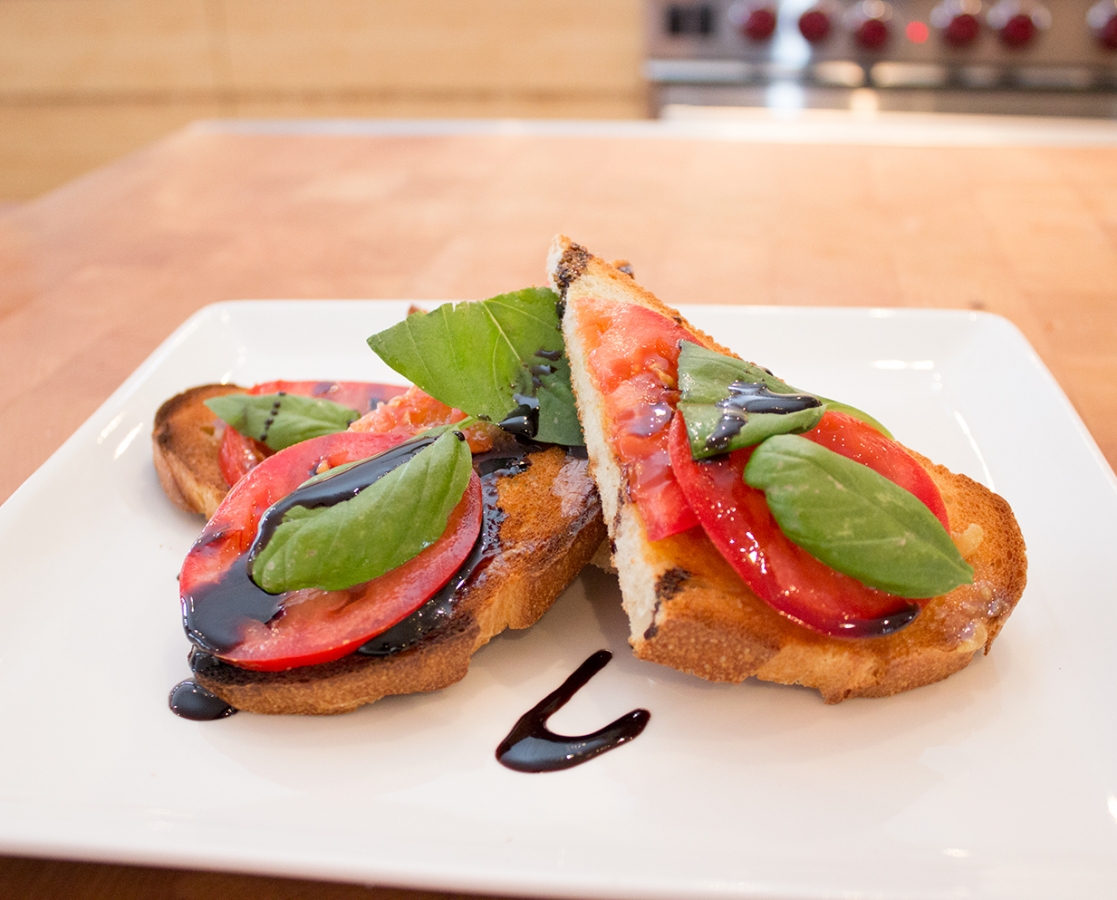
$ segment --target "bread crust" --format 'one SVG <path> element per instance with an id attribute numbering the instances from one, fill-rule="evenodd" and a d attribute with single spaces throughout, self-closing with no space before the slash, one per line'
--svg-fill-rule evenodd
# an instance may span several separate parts
<path id="1" fill-rule="evenodd" d="M 162 488 L 171 501 L 180 509 L 210 517 L 228 492 L 229 487 L 218 465 L 218 454 L 226 425 L 203 404 L 206 399 L 237 393 L 246 393 L 246 389 L 233 384 L 208 384 L 189 389 L 165 401 L 156 413 L 152 436 L 153 461 Z"/>
<path id="2" fill-rule="evenodd" d="M 929 601 L 913 623 L 890 635 L 868 638 L 837 638 L 815 633 L 775 611 L 754 595 L 698 529 L 657 542 L 648 542 L 639 510 L 629 500 L 624 471 L 612 448 L 601 398 L 586 371 L 586 356 L 579 337 L 580 300 L 640 304 L 676 321 L 709 349 L 735 356 L 630 278 L 561 235 L 553 243 L 548 265 L 553 285 L 565 299 L 564 335 L 593 475 L 598 486 L 636 656 L 715 681 L 739 682 L 749 678 L 815 688 L 829 704 L 851 697 L 883 697 L 938 681 L 965 667 L 982 647 L 987 653 L 1021 595 L 1026 581 L 1026 553 L 1022 534 L 1007 502 L 981 485 L 913 453 L 940 488 L 956 537 L 976 525 L 982 535 L 966 558 L 974 568 L 974 582 Z"/>

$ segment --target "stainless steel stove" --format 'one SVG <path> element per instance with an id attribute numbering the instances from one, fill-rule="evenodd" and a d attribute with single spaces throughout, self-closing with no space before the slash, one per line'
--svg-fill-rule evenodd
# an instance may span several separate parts
<path id="1" fill-rule="evenodd" d="M 836 108 L 1084 116 L 1117 118 L 1117 0 L 843 0 L 646 0 L 646 70 L 655 114 L 674 104 L 791 108 Z"/>

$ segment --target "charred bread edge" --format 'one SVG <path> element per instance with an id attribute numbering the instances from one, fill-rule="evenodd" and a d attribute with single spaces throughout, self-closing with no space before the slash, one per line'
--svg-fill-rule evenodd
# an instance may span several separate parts
<path id="1" fill-rule="evenodd" d="M 591 473 L 599 489 L 636 656 L 717 681 L 739 682 L 749 677 L 816 688 L 829 704 L 853 696 L 885 696 L 937 681 L 965 667 L 979 648 L 987 651 L 1022 594 L 1027 577 L 1024 540 L 1007 502 L 983 486 L 914 454 L 938 484 L 957 534 L 972 523 L 981 526 L 983 537 L 968 559 L 975 569 L 975 581 L 929 602 L 914 623 L 888 636 L 858 639 L 831 638 L 809 631 L 771 609 L 754 595 L 705 539 L 686 534 L 651 544 L 636 506 L 628 502 L 624 473 L 605 440 L 604 417 L 573 330 L 578 297 L 641 304 L 675 320 L 709 348 L 734 355 L 620 272 L 561 235 L 554 240 L 548 262 L 553 284 L 567 306 L 563 322 L 574 390 L 585 431 Z"/>
<path id="2" fill-rule="evenodd" d="M 276 673 L 249 672 L 224 663 L 196 668 L 195 681 L 239 710 L 275 714 L 328 714 L 346 712 L 389 695 L 433 691 L 455 683 L 465 676 L 473 653 L 505 628 L 525 628 L 535 623 L 593 556 L 606 535 L 596 492 L 587 474 L 586 461 L 556 446 L 530 454 L 531 464 L 524 472 L 498 477 L 497 504 L 505 516 L 498 533 L 502 552 L 464 586 L 449 625 L 408 650 L 381 659 L 353 654 L 335 662 Z"/>

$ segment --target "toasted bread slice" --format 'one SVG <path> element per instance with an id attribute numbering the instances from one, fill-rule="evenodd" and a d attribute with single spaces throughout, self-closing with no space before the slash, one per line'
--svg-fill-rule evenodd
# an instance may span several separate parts
<path id="1" fill-rule="evenodd" d="M 495 477 L 495 503 L 486 507 L 486 516 L 495 509 L 499 519 L 493 551 L 457 591 L 452 613 L 442 626 L 411 647 L 386 656 L 349 655 L 335 662 L 272 673 L 243 670 L 195 652 L 192 658 L 196 682 L 239 710 L 275 714 L 328 714 L 346 712 L 389 695 L 434 691 L 459 681 L 466 674 L 472 654 L 505 628 L 522 629 L 533 625 L 595 554 L 606 533 L 586 459 L 555 446 L 529 453 L 527 469 Z"/>
<path id="2" fill-rule="evenodd" d="M 335 662 L 274 673 L 243 670 L 196 651 L 190 656 L 197 683 L 239 710 L 276 714 L 329 714 L 349 711 L 388 695 L 431 691 L 453 684 L 465 676 L 472 654 L 505 628 L 523 629 L 535 623 L 599 549 L 606 537 L 598 499 L 584 454 L 560 448 L 529 445 L 519 465 L 487 475 L 485 512 L 490 542 L 481 562 L 454 595 L 451 615 L 414 645 L 389 655 L 369 656 L 356 653 Z M 154 463 L 167 496 L 182 509 L 212 515 L 229 489 L 216 463 L 223 425 L 203 404 L 208 397 L 245 390 L 232 385 L 207 385 L 185 391 L 163 404 L 157 414 L 153 442 Z M 508 435 L 502 440 L 518 454 L 525 449 Z M 503 453 L 498 446 L 487 455 L 498 459 Z"/>
<path id="3" fill-rule="evenodd" d="M 974 569 L 974 582 L 930 601 L 913 623 L 886 636 L 838 639 L 813 632 L 775 611 L 753 594 L 698 528 L 660 541 L 649 541 L 639 509 L 629 499 L 623 464 L 616 451 L 601 395 L 587 369 L 582 320 L 583 300 L 642 305 L 674 320 L 693 334 L 695 341 L 721 353 L 730 353 L 620 271 L 560 235 L 554 242 L 548 263 L 552 281 L 565 300 L 563 330 L 593 478 L 598 486 L 636 656 L 715 681 L 739 682 L 749 678 L 816 688 L 829 704 L 854 696 L 883 697 L 940 680 L 965 667 L 980 648 L 987 652 L 1023 592 L 1026 578 L 1025 543 L 1008 503 L 979 484 L 914 454 L 940 488 L 960 549 Z"/>
<path id="4" fill-rule="evenodd" d="M 235 393 L 245 393 L 247 389 L 231 384 L 211 384 L 191 388 L 164 402 L 156 413 L 152 437 L 154 465 L 163 490 L 175 505 L 186 511 L 211 516 L 230 488 L 219 467 L 218 454 L 226 425 L 203 402 L 209 398 Z"/>

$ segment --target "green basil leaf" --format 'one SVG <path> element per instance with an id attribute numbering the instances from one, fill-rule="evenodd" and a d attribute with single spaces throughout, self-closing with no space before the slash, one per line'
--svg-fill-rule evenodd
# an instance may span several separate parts
<path id="1" fill-rule="evenodd" d="M 207 407 L 230 426 L 243 435 L 266 444 L 271 449 L 277 451 L 311 438 L 343 431 L 361 415 L 357 411 L 328 400 L 285 393 L 262 395 L 232 394 L 211 398 L 204 402 Z"/>
<path id="2" fill-rule="evenodd" d="M 451 512 L 462 498 L 472 473 L 472 458 L 468 444 L 454 433 L 444 433 L 433 443 L 353 497 L 332 506 L 309 509 L 297 506 L 291 508 L 253 561 L 252 578 L 262 589 L 274 593 L 312 587 L 338 591 L 373 579 L 415 557 L 444 533 Z"/>
<path id="3" fill-rule="evenodd" d="M 941 595 L 960 585 L 972 582 L 973 572 L 938 519 L 919 499 L 872 469 L 801 437 L 783 434 L 764 441 L 755 449 L 743 475 L 751 487 L 764 490 L 771 513 L 787 538 L 830 567 L 872 587 L 906 598 L 927 598 Z"/>
<path id="4" fill-rule="evenodd" d="M 727 386 L 735 381 L 765 384 L 773 393 L 800 393 L 763 367 L 711 350 L 689 341 L 683 341 L 680 349 L 678 385 L 684 399 L 692 403 L 714 404 L 728 396 Z"/>
<path id="5" fill-rule="evenodd" d="M 443 305 L 428 313 L 414 313 L 400 323 L 367 339 L 370 346 L 389 366 L 439 400 L 464 412 L 499 423 L 525 405 L 539 409 L 535 440 L 578 447 L 584 443 L 573 396 L 558 314 L 558 296 L 547 288 L 532 288 L 479 301 Z"/>
<path id="6" fill-rule="evenodd" d="M 816 426 L 827 409 L 841 411 L 861 420 L 890 437 L 886 429 L 872 417 L 855 408 L 817 395 L 799 391 L 760 366 L 713 351 L 691 342 L 684 341 L 680 351 L 678 384 L 682 395 L 679 407 L 683 412 L 693 457 L 700 459 L 755 445 L 770 436 L 788 433 L 802 433 Z M 792 408 L 806 405 L 812 400 L 821 405 L 788 412 L 746 412 L 734 406 L 733 397 L 741 385 L 763 386 L 765 394 L 794 396 L 802 401 L 789 404 Z"/>
<path id="7" fill-rule="evenodd" d="M 755 445 L 774 435 L 791 433 L 796 434 L 808 431 L 817 425 L 825 410 L 823 404 L 789 413 L 770 413 L 746 412 L 729 407 L 711 404 L 696 404 L 680 401 L 677 406 L 684 419 L 693 458 L 698 459 L 708 458 L 737 449 Z"/>

